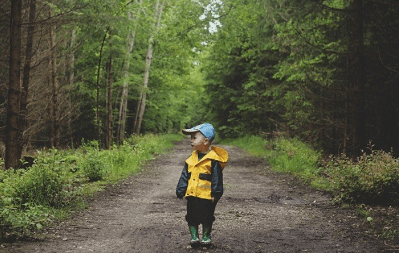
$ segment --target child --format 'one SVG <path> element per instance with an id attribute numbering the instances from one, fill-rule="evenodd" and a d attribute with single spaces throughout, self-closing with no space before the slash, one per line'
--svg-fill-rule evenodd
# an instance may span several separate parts
<path id="1" fill-rule="evenodd" d="M 216 205 L 223 193 L 223 178 L 222 171 L 228 159 L 228 154 L 226 150 L 214 146 L 210 148 L 210 146 L 215 137 L 215 131 L 212 125 L 207 122 L 189 129 L 183 129 L 182 132 L 187 135 L 191 135 L 191 145 L 194 150 L 191 155 L 187 160 L 181 174 L 176 190 L 177 197 L 181 199 L 184 197 L 187 199 L 187 212 L 186 217 L 191 235 L 191 239 L 190 243 L 193 248 L 200 247 L 200 242 L 198 232 L 199 224 L 202 224 L 203 232 L 201 243 L 208 248 L 211 244 L 211 233 L 212 225 L 215 219 L 214 212 Z"/>

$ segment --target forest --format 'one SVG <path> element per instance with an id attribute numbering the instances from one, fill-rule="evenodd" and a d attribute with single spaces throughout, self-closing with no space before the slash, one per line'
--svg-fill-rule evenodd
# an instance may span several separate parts
<path id="1" fill-rule="evenodd" d="M 59 149 L 80 147 L 82 140 L 97 140 L 101 148 L 110 149 L 114 145 L 122 144 L 128 136 L 149 133 L 177 133 L 180 129 L 202 122 L 210 122 L 214 124 L 221 139 L 257 135 L 267 139 L 279 136 L 296 137 L 329 154 L 358 155 L 371 142 L 375 148 L 398 153 L 399 103 L 398 48 L 398 2 L 389 0 L 312 0 L 306 1 L 268 0 L 51 0 L 0 0 L 0 120 L 1 156 L 5 161 L 5 168 L 16 168 L 21 157 L 30 150 L 53 147 Z"/>
<path id="2" fill-rule="evenodd" d="M 71 216 L 74 211 L 87 207 L 85 200 L 104 188 L 140 171 L 144 163 L 173 146 L 173 142 L 182 139 L 181 129 L 205 122 L 213 123 L 217 131 L 217 142 L 236 146 L 266 160 L 272 170 L 293 175 L 316 190 L 332 193 L 332 201 L 347 206 L 355 204 L 358 213 L 379 236 L 388 239 L 398 238 L 399 122 L 399 2 L 391 0 L 56 0 L 0 0 L 0 188 L 0 239 L 24 235 Z M 380 205 L 389 210 L 382 220 L 365 205 Z"/>

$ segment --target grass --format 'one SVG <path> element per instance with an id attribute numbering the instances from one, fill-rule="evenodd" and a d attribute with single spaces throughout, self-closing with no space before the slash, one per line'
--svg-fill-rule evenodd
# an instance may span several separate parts
<path id="1" fill-rule="evenodd" d="M 266 146 L 267 142 L 260 137 L 256 136 L 245 136 L 245 137 L 234 139 L 225 139 L 220 141 L 221 144 L 225 144 L 232 145 L 236 146 L 244 150 L 250 154 L 257 157 L 265 157 L 267 153 Z"/>
<path id="2" fill-rule="evenodd" d="M 321 157 L 320 152 L 314 150 L 308 145 L 297 139 L 278 139 L 271 141 L 267 141 L 258 136 L 246 136 L 238 139 L 227 139 L 222 141 L 222 144 L 227 144 L 236 146 L 255 156 L 265 158 L 271 166 L 272 170 L 283 173 L 289 173 L 300 177 L 309 182 L 314 186 L 324 188 L 325 186 L 324 181 L 316 175 L 319 173 L 319 164 Z"/>

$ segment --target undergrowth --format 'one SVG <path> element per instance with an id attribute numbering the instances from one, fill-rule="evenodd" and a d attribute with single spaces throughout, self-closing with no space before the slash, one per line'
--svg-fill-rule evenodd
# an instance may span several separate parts
<path id="1" fill-rule="evenodd" d="M 33 165 L 26 169 L 0 171 L 0 240 L 12 237 L 26 236 L 33 232 L 39 231 L 52 222 L 67 217 L 73 211 L 85 206 L 85 198 L 102 189 L 107 185 L 113 184 L 120 180 L 139 171 L 145 161 L 153 158 L 153 155 L 163 153 L 173 146 L 173 142 L 182 138 L 178 135 L 159 135 L 148 134 L 141 136 L 135 136 L 128 139 L 120 146 L 115 146 L 110 150 L 100 150 L 97 141 L 86 142 L 79 148 L 75 150 L 60 150 L 52 149 L 39 152 Z"/>

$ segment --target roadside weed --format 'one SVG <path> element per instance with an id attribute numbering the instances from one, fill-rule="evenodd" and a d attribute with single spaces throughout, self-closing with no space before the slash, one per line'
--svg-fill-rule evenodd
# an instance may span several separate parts
<path id="1" fill-rule="evenodd" d="M 147 134 L 147 135 L 131 137 L 122 145 L 114 146 L 112 150 L 101 150 L 97 141 L 84 142 L 80 148 L 73 150 L 60 150 L 52 149 L 40 151 L 32 166 L 25 169 L 0 171 L 0 239 L 15 236 L 22 236 L 41 229 L 53 221 L 67 218 L 74 210 L 86 208 L 85 198 L 101 190 L 106 186 L 112 184 L 137 172 L 146 160 L 152 159 L 153 155 L 163 153 L 173 146 L 173 142 L 181 139 L 182 135 L 161 135 Z"/>

